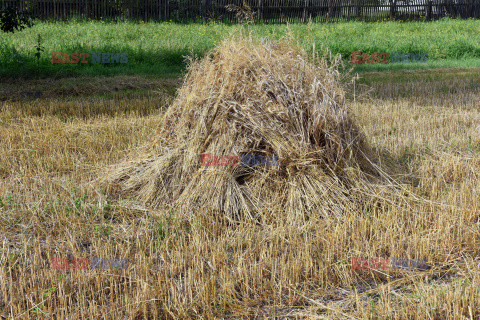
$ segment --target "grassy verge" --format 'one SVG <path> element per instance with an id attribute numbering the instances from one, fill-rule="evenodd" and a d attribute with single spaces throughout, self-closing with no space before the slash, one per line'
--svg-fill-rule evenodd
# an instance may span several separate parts
<path id="1" fill-rule="evenodd" d="M 239 26 L 215 23 L 202 24 L 146 23 L 135 24 L 130 22 L 110 23 L 91 21 L 87 22 L 71 21 L 70 22 L 38 23 L 32 28 L 13 34 L 0 34 L 0 77 L 63 77 L 74 75 L 119 75 L 148 74 L 166 77 L 176 77 L 185 70 L 184 56 L 191 55 L 201 56 Z M 314 42 L 317 48 L 327 47 L 335 54 L 340 53 L 346 61 L 350 61 L 352 51 L 372 52 L 382 52 L 429 53 L 429 63 L 377 64 L 352 64 L 358 72 L 377 70 L 395 70 L 425 68 L 465 67 L 480 66 L 480 27 L 475 20 L 443 20 L 431 22 L 378 22 L 372 23 L 352 22 L 329 24 L 257 25 L 250 27 L 257 35 L 279 38 L 289 33 L 298 40 L 307 50 L 312 50 Z M 128 63 L 96 64 L 91 62 L 83 64 L 52 64 L 52 51 L 60 51 L 67 54 L 100 52 L 109 53 L 127 53 Z M 38 33 L 42 36 L 42 45 L 45 49 L 40 58 L 38 68 L 34 54 Z"/>

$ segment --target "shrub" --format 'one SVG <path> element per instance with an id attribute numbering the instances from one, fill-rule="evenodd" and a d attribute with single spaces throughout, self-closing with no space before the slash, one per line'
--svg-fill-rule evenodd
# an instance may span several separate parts
<path id="1" fill-rule="evenodd" d="M 14 7 L 8 7 L 0 11 L 0 29 L 4 32 L 10 32 L 14 33 L 16 31 L 20 31 L 27 27 L 33 27 L 32 16 L 28 11 L 20 11 Z"/>

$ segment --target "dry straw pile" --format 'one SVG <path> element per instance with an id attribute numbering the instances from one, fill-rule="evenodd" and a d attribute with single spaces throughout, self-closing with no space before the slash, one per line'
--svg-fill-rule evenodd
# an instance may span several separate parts
<path id="1" fill-rule="evenodd" d="M 365 202 L 365 196 L 383 179 L 380 170 L 372 161 L 372 153 L 366 145 L 364 137 L 348 115 L 336 66 L 322 57 L 312 57 L 285 40 L 275 42 L 237 34 L 230 37 L 200 60 L 191 60 L 188 73 L 175 101 L 166 113 L 157 135 L 153 141 L 129 160 L 115 167 L 105 179 L 110 194 L 132 196 L 150 208 L 173 208 L 189 213 L 203 208 L 233 220 L 240 216 L 263 220 L 284 217 L 290 222 L 300 223 L 312 215 L 337 215 L 347 210 L 356 209 Z M 279 158 L 279 166 L 250 167 L 238 166 L 202 166 L 200 155 L 205 153 L 217 156 L 235 156 L 250 154 Z"/>

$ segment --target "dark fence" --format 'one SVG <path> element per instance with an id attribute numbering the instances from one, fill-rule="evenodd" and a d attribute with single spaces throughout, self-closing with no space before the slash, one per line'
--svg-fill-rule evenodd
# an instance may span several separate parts
<path id="1" fill-rule="evenodd" d="M 426 20 L 437 19 L 447 16 L 461 18 L 480 18 L 480 0 L 407 0 L 403 1 L 395 0 L 246 0 L 255 20 L 270 23 L 301 22 L 312 21 L 316 22 L 357 20 L 368 21 L 375 21 L 387 19 L 408 20 Z M 243 8 L 244 0 L 15 0 L 0 0 L 0 10 L 10 5 L 33 11 L 35 17 L 42 19 L 67 19 L 73 17 L 96 19 L 117 19 L 154 20 L 163 21 L 167 20 L 178 21 L 200 21 L 219 20 L 233 22 L 237 21 L 235 12 L 229 11 L 226 5 L 235 5 Z"/>

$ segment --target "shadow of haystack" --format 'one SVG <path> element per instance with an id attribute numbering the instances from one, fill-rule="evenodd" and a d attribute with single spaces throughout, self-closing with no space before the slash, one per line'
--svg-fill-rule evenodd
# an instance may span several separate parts
<path id="1" fill-rule="evenodd" d="M 364 196 L 363 191 L 372 189 L 383 177 L 372 160 L 372 154 L 359 130 L 348 116 L 344 101 L 344 93 L 339 83 L 336 68 L 319 56 L 313 62 L 304 51 L 294 49 L 288 41 L 273 42 L 240 35 L 233 35 L 211 51 L 201 61 L 192 60 L 184 83 L 175 101 L 166 113 L 155 139 L 130 160 L 114 167 L 104 180 L 109 193 L 124 196 L 133 196 L 144 205 L 153 208 L 173 207 L 184 212 L 206 209 L 232 219 L 244 216 L 256 218 L 263 212 L 278 212 L 292 222 L 304 221 L 310 214 L 339 215 L 345 211 L 357 210 Z M 219 156 L 235 156 L 251 154 L 279 158 L 278 166 L 249 167 L 245 166 L 202 166 L 200 154 Z"/>

